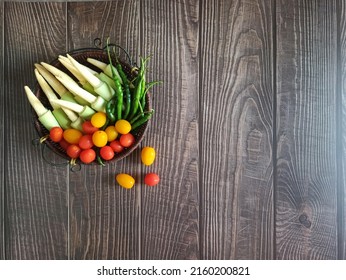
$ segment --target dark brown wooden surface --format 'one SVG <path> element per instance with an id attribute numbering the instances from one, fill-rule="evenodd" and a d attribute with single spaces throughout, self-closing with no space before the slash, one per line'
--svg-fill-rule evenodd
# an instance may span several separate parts
<path id="1" fill-rule="evenodd" d="M 338 71 L 338 86 L 339 94 L 337 98 L 338 103 L 337 114 L 337 151 L 341 151 L 337 153 L 338 163 L 339 192 L 338 199 L 338 207 L 340 223 L 338 234 L 339 234 L 339 258 L 346 259 L 346 2 L 341 0 L 338 4 L 338 20 L 340 20 L 339 29 L 338 29 L 340 36 L 338 50 Z"/>
<path id="2" fill-rule="evenodd" d="M 68 257 L 67 247 L 68 227 L 68 178 L 67 167 L 59 168 L 48 166 L 42 159 L 38 149 L 33 148 L 31 140 L 37 137 L 33 127 L 33 121 L 30 106 L 24 97 L 23 86 L 27 84 L 32 87 L 34 86 L 33 74 L 33 62 L 50 60 L 58 53 L 65 52 L 65 30 L 66 20 L 64 10 L 66 6 L 64 3 L 53 4 L 43 3 L 5 3 L 4 35 L 5 39 L 4 56 L 4 98 L 5 114 L 4 123 L 6 132 L 3 144 L 6 148 L 4 164 L 5 176 L 5 235 L 6 259 L 64 259 Z"/>
<path id="3" fill-rule="evenodd" d="M 120 162 L 106 167 L 85 168 L 80 172 L 70 175 L 70 248 L 71 259 L 137 259 L 141 258 L 140 253 L 140 194 L 140 187 L 129 191 L 118 187 L 115 181 L 115 174 L 123 172 L 133 174 L 138 182 L 140 175 L 140 165 L 137 159 L 139 154 L 137 150 L 134 154 Z M 94 38 L 100 37 L 104 38 L 111 37 L 112 41 L 130 50 L 134 57 L 138 56 L 139 28 L 138 24 L 139 16 L 139 1 L 115 1 L 111 2 L 78 3 L 67 3 L 68 27 L 68 49 L 75 49 L 84 46 L 92 46 Z"/>
<path id="4" fill-rule="evenodd" d="M 4 208 L 5 204 L 4 179 L 4 164 L 0 164 L 0 259 L 5 259 L 5 244 L 4 227 L 5 223 L 4 216 L 5 218 Z M 1 100 L 0 107 L 1 117 L 0 124 L 1 122 L 0 129 L 1 146 L 0 149 L 0 159 L 4 159 L 5 152 L 4 137 L 4 118 L 5 114 L 4 107 L 4 94 L 3 71 L 4 64 L 3 63 L 3 59 L 0 59 L 0 78 L 1 76 L 0 95 Z M 4 4 L 0 2 L 0 22 L 3 27 L 3 22 L 4 18 L 3 10 Z M 3 39 L 0 43 L 0 56 L 2 57 L 4 56 L 3 51 Z M 3 28 L 0 28 L 0 37 L 3 38 Z"/>
<path id="5" fill-rule="evenodd" d="M 282 1 L 278 1 L 277 6 L 277 131 L 277 165 L 276 204 L 276 253 L 278 258 L 299 259 L 332 259 L 337 258 L 337 192 L 336 127 L 337 43 L 336 1 Z"/>
<path id="6" fill-rule="evenodd" d="M 273 56 L 272 27 L 273 6 L 271 1 L 221 1 L 205 1 L 202 7 L 201 22 L 200 83 L 201 87 L 200 104 L 200 174 L 201 202 L 200 206 L 201 216 L 201 255 L 208 259 L 262 259 L 273 258 L 273 228 L 274 224 L 273 209 L 273 166 L 272 162 L 273 94 Z M 215 24 L 218 19 L 222 19 L 222 24 Z"/>
<path id="7" fill-rule="evenodd" d="M 190 0 L 173 1 L 145 0 L 44 3 L 8 2 L 0 4 L 1 141 L 0 198 L 0 259 L 346 259 L 346 195 L 346 105 L 345 2 L 340 0 L 293 0 L 204 1 Z M 37 137 L 33 124 L 32 112 L 24 94 L 24 85 L 35 87 L 33 63 L 54 60 L 57 55 L 73 49 L 93 46 L 94 37 L 108 38 L 126 48 L 138 62 L 138 56 L 152 55 L 147 79 L 163 80 L 163 84 L 152 90 L 152 105 L 156 112 L 141 146 L 150 145 L 157 149 L 157 159 L 153 166 L 145 167 L 139 163 L 140 149 L 119 163 L 105 166 L 84 166 L 80 172 L 71 172 L 68 167 L 48 166 L 42 158 L 40 148 L 32 145 L 32 139 Z M 120 172 L 131 173 L 136 179 L 136 185 L 131 191 L 120 188 L 113 177 Z M 160 173 L 161 181 L 159 186 L 151 188 L 144 185 L 142 176 L 149 171 Z"/>

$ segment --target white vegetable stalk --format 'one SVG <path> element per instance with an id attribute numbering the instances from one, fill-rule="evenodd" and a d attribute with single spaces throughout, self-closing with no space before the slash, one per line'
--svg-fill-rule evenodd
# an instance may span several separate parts
<path id="1" fill-rule="evenodd" d="M 103 71 L 106 69 L 107 65 L 107 64 L 101 61 L 91 58 L 87 58 L 87 61 L 91 64 Z"/>
<path id="2" fill-rule="evenodd" d="M 77 83 L 69 83 L 69 80 L 65 80 L 65 77 L 61 77 L 57 76 L 56 78 L 73 93 L 86 101 L 90 104 L 91 104 L 91 107 L 97 111 L 101 111 L 105 112 L 106 101 L 101 97 L 99 96 L 97 97 L 93 95 L 79 86 Z"/>
<path id="3" fill-rule="evenodd" d="M 67 54 L 67 56 L 73 65 L 84 77 L 93 87 L 96 93 L 98 94 L 106 100 L 108 101 L 112 98 L 115 93 L 115 92 L 109 85 L 105 83 L 87 70 L 87 67 L 81 64 L 72 57 L 71 56 Z"/>
<path id="4" fill-rule="evenodd" d="M 35 64 L 35 67 L 47 82 L 62 99 L 71 101 L 72 103 L 74 99 L 74 96 L 57 80 L 53 74 L 52 74 L 45 68 L 41 65 L 39 64 Z"/>
<path id="5" fill-rule="evenodd" d="M 93 108 L 97 111 L 101 111 L 105 112 L 106 101 L 101 97 L 99 96 L 97 97 L 82 88 L 69 76 L 65 73 L 59 69 L 53 66 L 43 62 L 41 64 L 57 78 L 69 91 L 87 101 L 91 106 Z"/>
<path id="6" fill-rule="evenodd" d="M 112 70 L 110 64 L 107 65 L 107 64 L 101 61 L 91 58 L 87 58 L 87 61 L 91 64 L 103 71 L 108 77 L 112 78 L 113 76 Z M 123 82 L 120 76 L 120 75 L 117 70 L 116 67 L 113 66 L 113 69 L 115 74 L 119 80 L 122 85 L 123 83 Z"/>
<path id="7" fill-rule="evenodd" d="M 76 121 L 79 117 L 79 115 L 78 115 L 73 111 L 64 107 L 62 107 L 62 108 L 66 114 L 67 116 L 70 120 L 72 122 Z M 57 103 L 56 106 L 58 106 Z"/>
<path id="8" fill-rule="evenodd" d="M 84 106 L 71 102 L 63 100 L 55 100 L 51 102 L 53 102 L 62 107 L 73 111 L 79 114 L 80 117 L 87 120 L 90 120 L 93 114 L 95 114 L 95 111 L 91 108 L 88 106 Z"/>
<path id="9" fill-rule="evenodd" d="M 61 77 L 70 84 L 78 85 L 71 77 L 59 69 L 51 65 L 44 62 L 41 62 L 41 65 L 45 66 L 43 67 L 45 68 L 56 77 L 56 78 Z M 66 87 L 65 83 L 64 86 Z M 67 89 L 69 89 L 71 91 L 68 87 Z"/>
<path id="10" fill-rule="evenodd" d="M 59 108 L 59 106 L 55 106 L 55 105 L 51 103 L 51 100 L 55 100 L 58 99 L 57 97 L 46 81 L 44 79 L 37 69 L 35 69 L 34 72 L 37 80 L 40 86 L 47 97 L 49 101 L 53 108 L 54 109 Z"/>
<path id="11" fill-rule="evenodd" d="M 77 129 L 81 131 L 83 131 L 82 126 L 83 121 L 84 121 L 81 117 L 71 110 L 66 108 L 62 107 L 62 109 L 65 113 L 71 122 L 70 125 L 70 127 Z"/>
<path id="12" fill-rule="evenodd" d="M 68 58 L 61 55 L 60 55 L 58 59 L 78 80 L 80 84 L 81 84 L 83 88 L 94 95 L 96 95 L 96 92 L 95 92 L 93 87 L 90 84 L 84 77 L 72 64 Z M 93 75 L 97 75 L 98 73 L 95 71 L 89 68 L 88 69 Z M 82 103 L 80 102 L 82 101 L 77 99 L 77 102 L 83 105 L 87 105 Z"/>
<path id="13" fill-rule="evenodd" d="M 74 67 L 69 58 L 62 55 L 59 55 L 59 61 L 60 59 L 63 60 L 66 64 L 70 64 L 73 68 Z M 88 70 L 91 74 L 95 75 L 99 73 L 90 68 L 84 65 L 83 65 L 87 71 Z M 72 57 L 71 56 L 67 54 L 67 56 L 68 56 Z M 76 68 L 75 69 L 78 71 Z"/>
<path id="14" fill-rule="evenodd" d="M 71 73 L 75 76 L 82 85 L 83 85 L 88 82 L 87 81 L 74 66 L 70 63 L 69 59 L 65 57 L 60 55 L 58 59 Z"/>
<path id="15" fill-rule="evenodd" d="M 114 91 L 116 88 L 114 80 L 104 73 L 102 72 L 96 76 L 98 77 L 98 78 L 109 85 Z"/>
<path id="16" fill-rule="evenodd" d="M 35 111 L 38 116 L 38 118 L 42 125 L 49 131 L 54 127 L 60 127 L 59 123 L 57 121 L 51 111 L 45 108 L 38 98 L 37 98 L 27 85 L 24 88 L 29 102 Z"/>
<path id="17" fill-rule="evenodd" d="M 53 109 L 52 113 L 62 128 L 65 129 L 69 128 L 71 123 L 69 119 L 62 109 L 51 101 L 59 99 L 57 97 L 49 85 L 41 75 L 37 69 L 34 70 L 34 71 L 38 82 L 43 91 L 47 97 Z"/>

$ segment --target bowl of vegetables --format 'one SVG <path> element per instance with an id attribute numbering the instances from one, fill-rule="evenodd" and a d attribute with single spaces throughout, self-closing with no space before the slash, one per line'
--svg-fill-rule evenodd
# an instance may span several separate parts
<path id="1" fill-rule="evenodd" d="M 35 75 L 38 83 L 34 91 L 25 85 L 25 90 L 28 100 L 32 106 L 35 120 L 35 127 L 41 140 L 53 151 L 60 156 L 66 159 L 73 165 L 77 163 L 86 164 L 103 164 L 107 162 L 120 160 L 132 153 L 138 147 L 144 136 L 150 119 L 154 112 L 150 105 L 150 98 L 149 89 L 159 82 L 147 82 L 145 77 L 148 58 L 141 58 L 139 68 L 134 66 L 116 56 L 108 45 L 106 49 L 85 49 L 70 52 L 64 55 L 59 55 L 57 59 L 50 63 L 43 62 L 35 64 Z"/>

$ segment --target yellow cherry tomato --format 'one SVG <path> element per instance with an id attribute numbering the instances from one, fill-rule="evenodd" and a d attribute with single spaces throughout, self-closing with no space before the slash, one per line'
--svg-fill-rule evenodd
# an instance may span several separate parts
<path id="1" fill-rule="evenodd" d="M 107 118 L 105 113 L 103 112 L 98 112 L 93 115 L 92 115 L 91 119 L 91 123 L 94 127 L 99 128 L 105 125 L 106 121 Z"/>
<path id="2" fill-rule="evenodd" d="M 131 130 L 131 124 L 126 120 L 125 120 L 121 119 L 123 120 L 118 120 L 115 124 L 115 129 L 116 129 L 118 133 L 123 134 L 128 134 Z"/>
<path id="3" fill-rule="evenodd" d="M 144 165 L 149 165 L 153 164 L 154 161 L 156 156 L 156 153 L 154 148 L 147 146 L 148 147 L 144 147 L 141 152 L 141 160 Z"/>
<path id="4" fill-rule="evenodd" d="M 114 141 L 118 136 L 118 132 L 116 130 L 114 126 L 108 126 L 105 130 L 106 133 L 108 138 L 108 142 Z"/>
<path id="5" fill-rule="evenodd" d="M 79 141 L 82 136 L 82 135 L 81 131 L 77 130 L 78 129 L 68 128 L 70 129 L 66 129 L 63 133 L 63 138 L 70 144 L 78 144 Z"/>
<path id="6" fill-rule="evenodd" d="M 105 131 L 100 130 L 95 132 L 94 132 L 92 136 L 92 141 L 96 147 L 102 147 L 106 145 L 108 140 L 107 135 Z"/>
<path id="7" fill-rule="evenodd" d="M 127 174 L 123 173 L 116 175 L 116 180 L 120 186 L 125 187 L 123 188 L 129 189 L 133 187 L 135 182 L 135 179 L 131 176 Z"/>

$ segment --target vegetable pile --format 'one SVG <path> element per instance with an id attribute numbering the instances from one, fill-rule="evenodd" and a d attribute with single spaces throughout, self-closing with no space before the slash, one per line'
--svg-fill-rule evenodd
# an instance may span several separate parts
<path id="1" fill-rule="evenodd" d="M 58 59 L 68 71 L 65 72 L 54 66 L 44 62 L 35 65 L 35 75 L 42 90 L 45 94 L 53 110 L 45 107 L 28 86 L 24 87 L 28 99 L 36 113 L 40 122 L 50 133 L 50 139 L 60 145 L 71 159 L 73 164 L 77 159 L 86 164 L 97 161 L 103 165 L 103 160 L 112 160 L 115 155 L 132 146 L 136 141 L 136 131 L 150 119 L 154 111 L 147 109 L 148 90 L 158 82 L 146 82 L 146 64 L 149 58 L 140 58 L 140 68 L 133 68 L 130 75 L 123 70 L 123 65 L 115 55 L 111 55 L 111 48 L 107 45 L 108 64 L 90 57 L 83 64 L 79 62 L 69 54 L 65 56 L 60 55 Z M 96 68 L 100 71 L 95 71 L 86 65 L 88 63 Z"/>

